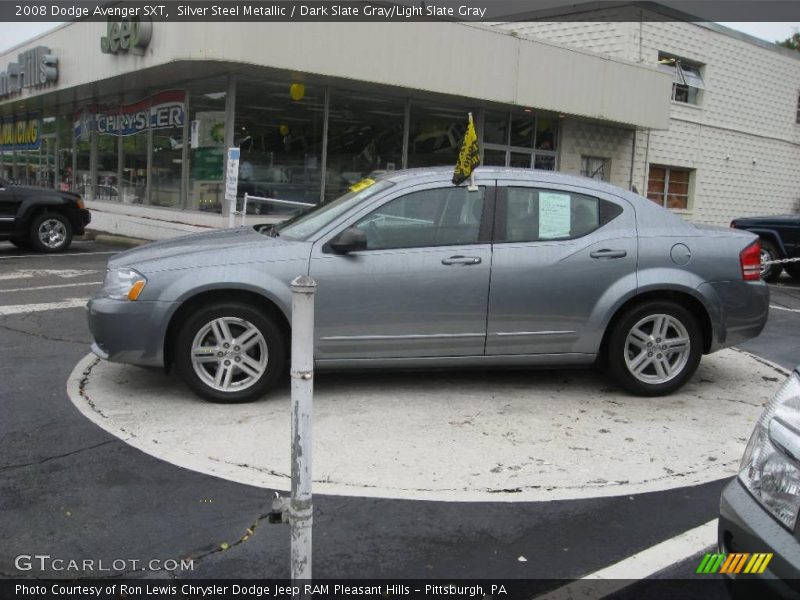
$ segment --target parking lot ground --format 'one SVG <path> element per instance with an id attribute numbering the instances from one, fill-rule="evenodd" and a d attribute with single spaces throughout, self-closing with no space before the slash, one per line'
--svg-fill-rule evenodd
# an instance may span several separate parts
<path id="1" fill-rule="evenodd" d="M 79 242 L 68 255 L 29 257 L 6 244 L 0 244 L 0 317 L 0 400 L 4 409 L 0 425 L 0 501 L 5 542 L 0 550 L 0 577 L 108 577 L 126 572 L 18 570 L 14 559 L 21 554 L 46 554 L 61 558 L 127 559 L 194 558 L 194 570 L 176 574 L 182 577 L 288 577 L 288 539 L 286 526 L 266 524 L 273 491 L 196 472 L 147 455 L 89 421 L 68 398 L 65 385 L 76 364 L 87 355 L 89 340 L 83 306 L 64 308 L 63 301 L 83 301 L 98 289 L 106 259 L 118 249 Z M 319 577 L 354 578 L 546 578 L 553 589 L 563 580 L 592 574 L 715 519 L 724 479 L 663 490 L 589 498 L 531 501 L 481 501 L 461 502 L 316 494 L 314 502 L 314 574 Z M 800 326 L 800 313 L 773 309 L 764 335 L 746 348 L 788 368 L 796 358 L 797 348 L 790 339 Z M 784 308 L 800 309 L 800 287 L 785 283 L 778 291 L 796 297 L 779 301 Z M 520 374 L 494 372 L 491 377 L 508 384 L 532 388 L 534 379 L 519 380 Z M 365 385 L 358 374 L 332 376 L 340 389 Z M 425 376 L 442 386 L 454 376 L 450 373 Z M 145 570 L 126 574 L 164 576 L 163 572 Z M 558 372 L 548 372 L 551 383 L 558 382 Z"/>

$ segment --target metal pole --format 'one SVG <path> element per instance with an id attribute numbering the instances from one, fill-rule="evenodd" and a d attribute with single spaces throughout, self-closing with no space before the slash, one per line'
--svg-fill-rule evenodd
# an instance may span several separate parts
<path id="1" fill-rule="evenodd" d="M 317 285 L 315 280 L 308 276 L 299 276 L 291 282 L 292 298 L 291 389 L 292 419 L 291 424 L 292 447 L 291 458 L 291 493 L 288 510 L 291 535 L 291 577 L 293 581 L 310 580 L 312 576 L 312 523 L 313 511 L 311 482 L 312 478 L 312 416 L 313 396 L 314 296 Z"/>

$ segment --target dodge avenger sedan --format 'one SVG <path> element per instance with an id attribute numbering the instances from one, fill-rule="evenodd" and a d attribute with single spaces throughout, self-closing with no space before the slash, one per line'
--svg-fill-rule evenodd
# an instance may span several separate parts
<path id="1" fill-rule="evenodd" d="M 482 168 L 475 171 L 475 186 L 453 186 L 451 167 L 395 172 L 356 184 L 348 194 L 276 225 L 260 225 L 198 234 L 150 244 L 111 258 L 102 292 L 87 305 L 94 353 L 109 361 L 174 368 L 197 394 L 212 401 L 233 402 L 256 399 L 269 390 L 286 367 L 290 336 L 291 280 L 303 273 L 317 279 L 315 353 L 316 368 L 391 368 L 507 366 L 527 367 L 592 365 L 598 362 L 619 385 L 636 395 L 666 395 L 683 385 L 694 373 L 702 355 L 759 335 L 767 318 L 769 291 L 760 278 L 760 245 L 755 234 L 726 228 L 700 228 L 632 193 L 591 179 L 528 169 Z"/>

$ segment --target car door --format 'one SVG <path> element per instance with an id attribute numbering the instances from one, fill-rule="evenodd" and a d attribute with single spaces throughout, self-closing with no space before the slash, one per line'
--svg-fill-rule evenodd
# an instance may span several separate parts
<path id="1" fill-rule="evenodd" d="M 443 182 L 396 191 L 378 206 L 365 209 L 313 246 L 309 272 L 318 282 L 316 302 L 316 359 L 332 359 L 398 358 L 482 355 L 485 343 L 487 303 L 491 262 L 490 223 L 492 186 L 479 186 L 475 192 Z M 367 249 L 340 255 L 334 254 L 325 243 L 350 225 L 366 233 Z"/>
<path id="2" fill-rule="evenodd" d="M 585 189 L 550 185 L 538 187 L 529 182 L 498 181 L 494 248 L 487 331 L 487 355 L 551 354 L 560 353 L 595 353 L 603 333 L 602 310 L 622 294 L 636 288 L 637 246 L 635 215 L 632 206 L 620 198 L 598 195 Z"/>
<path id="3" fill-rule="evenodd" d="M 14 228 L 14 223 L 17 210 L 17 202 L 13 187 L 6 182 L 0 180 L 0 234 L 9 234 L 13 232 Z"/>

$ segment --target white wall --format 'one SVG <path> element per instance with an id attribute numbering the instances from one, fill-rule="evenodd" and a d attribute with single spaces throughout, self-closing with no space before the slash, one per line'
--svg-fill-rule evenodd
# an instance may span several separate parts
<path id="1" fill-rule="evenodd" d="M 733 218 L 744 215 L 789 213 L 800 210 L 800 126 L 795 122 L 800 90 L 800 54 L 775 51 L 700 24 L 681 22 L 614 23 L 605 22 L 555 23 L 498 24 L 498 28 L 517 30 L 522 35 L 543 38 L 612 56 L 655 65 L 659 50 L 701 63 L 706 87 L 699 107 L 671 102 L 669 130 L 649 133 L 643 132 L 638 133 L 634 183 L 642 193 L 646 188 L 646 160 L 650 163 L 695 169 L 694 196 L 685 216 L 699 222 L 726 225 Z"/>

